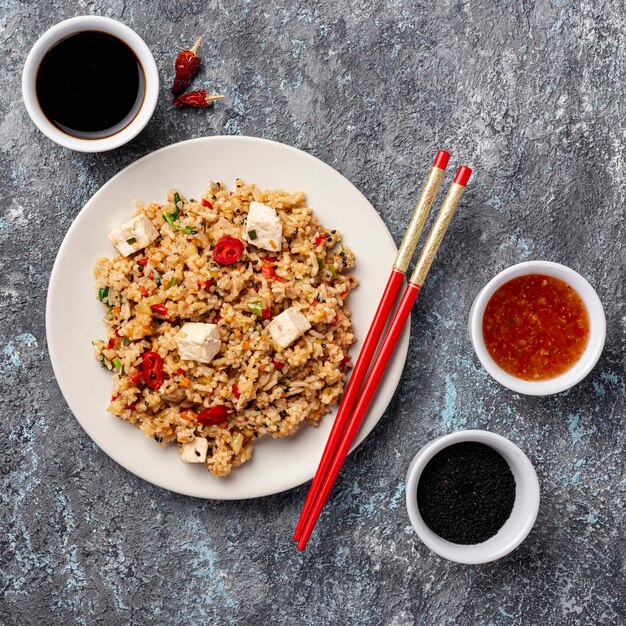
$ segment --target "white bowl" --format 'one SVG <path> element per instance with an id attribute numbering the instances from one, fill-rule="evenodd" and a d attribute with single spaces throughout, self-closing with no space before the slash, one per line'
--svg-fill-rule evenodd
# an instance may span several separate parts
<path id="1" fill-rule="evenodd" d="M 437 554 L 449 560 L 466 564 L 477 564 L 489 562 L 500 558 L 511 552 L 526 538 L 533 526 L 537 516 L 540 499 L 539 483 L 534 468 L 525 454 L 514 444 L 506 438 L 490 432 L 478 430 L 467 430 L 446 435 L 432 441 L 422 448 L 414 458 L 409 467 L 406 480 L 406 502 L 410 520 L 417 534 L 424 544 Z M 493 537 L 479 544 L 466 545 L 456 544 L 446 540 L 433 532 L 425 523 L 419 511 L 417 503 L 417 490 L 420 477 L 427 463 L 441 450 L 453 444 L 470 441 L 479 442 L 491 447 L 501 454 L 509 465 L 515 479 L 516 487 L 515 501 L 510 517 Z"/>
<path id="2" fill-rule="evenodd" d="M 125 25 L 110 18 L 95 16 L 81 16 L 66 20 L 52 27 L 41 36 L 30 51 L 26 60 L 22 77 L 22 91 L 26 108 L 32 120 L 42 133 L 56 143 L 73 150 L 84 152 L 100 152 L 117 148 L 134 138 L 146 125 L 152 116 L 158 100 L 159 82 L 157 67 L 151 52 L 143 40 L 131 29 Z M 132 49 L 142 65 L 145 81 L 145 96 L 139 111 L 131 122 L 121 130 L 111 136 L 94 139 L 79 138 L 65 133 L 49 121 L 42 110 L 37 97 L 36 88 L 37 71 L 45 54 L 60 41 L 75 33 L 90 30 L 101 31 L 112 35 L 120 39 Z M 89 106 L 89 94 L 85 94 L 85 106 Z"/>
<path id="3" fill-rule="evenodd" d="M 469 314 L 469 331 L 474 348 L 481 363 L 493 378 L 506 387 L 520 394 L 541 396 L 559 393 L 568 389 L 582 380 L 595 366 L 602 352 L 606 334 L 606 323 L 604 311 L 598 295 L 588 281 L 575 271 L 563 265 L 547 261 L 529 261 L 512 266 L 499 273 L 482 289 L 474 301 Z M 485 345 L 482 329 L 484 312 L 489 301 L 497 289 L 510 280 L 527 274 L 542 274 L 559 278 L 568 284 L 579 294 L 585 305 L 589 318 L 590 330 L 587 346 L 580 358 L 572 367 L 559 376 L 550 379 L 538 381 L 529 381 L 518 378 L 503 370 L 492 358 Z"/>

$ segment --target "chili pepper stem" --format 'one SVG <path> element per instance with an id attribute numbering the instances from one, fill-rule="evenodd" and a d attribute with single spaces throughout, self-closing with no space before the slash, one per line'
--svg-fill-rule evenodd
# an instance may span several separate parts
<path id="1" fill-rule="evenodd" d="M 202 36 L 200 36 L 197 40 L 193 46 L 189 51 L 193 54 L 197 54 L 197 50 L 202 40 Z"/>
<path id="2" fill-rule="evenodd" d="M 220 94 L 207 94 L 206 99 L 207 103 L 210 103 L 224 98 L 224 95 Z"/>

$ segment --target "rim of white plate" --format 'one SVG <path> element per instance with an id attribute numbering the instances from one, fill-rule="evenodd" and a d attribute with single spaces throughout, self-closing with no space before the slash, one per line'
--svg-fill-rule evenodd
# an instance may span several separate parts
<path id="1" fill-rule="evenodd" d="M 359 200 L 371 208 L 371 217 L 380 223 L 391 250 L 398 251 L 392 237 L 379 214 L 361 192 L 345 177 L 333 168 L 316 157 L 296 148 L 276 141 L 256 137 L 227 135 L 197 138 L 171 144 L 142 157 L 119 172 L 103 185 L 84 205 L 70 226 L 60 246 L 50 277 L 46 307 L 46 329 L 49 354 L 57 382 L 64 398 L 77 421 L 98 447 L 120 465 L 140 478 L 162 488 L 184 495 L 206 499 L 223 500 L 237 500 L 265 496 L 283 492 L 301 485 L 312 479 L 319 458 L 316 454 L 315 464 L 308 470 L 273 478 L 271 484 L 258 488 L 241 487 L 234 493 L 230 492 L 217 495 L 208 495 L 209 488 L 198 489 L 192 484 L 194 477 L 189 473 L 190 483 L 180 484 L 143 472 L 125 458 L 118 448 L 109 442 L 100 442 L 93 423 L 82 416 L 71 396 L 71 388 L 67 374 L 62 367 L 61 346 L 54 330 L 60 313 L 56 308 L 54 300 L 63 279 L 61 267 L 75 232 L 81 228 L 82 222 L 88 219 L 93 206 L 103 194 L 123 176 L 165 152 L 199 143 L 216 144 L 227 142 L 256 145 L 286 152 L 295 157 L 303 159 L 315 167 L 322 168 L 324 176 L 328 176 L 344 187 Z M 391 364 L 368 416 L 351 449 L 355 449 L 371 432 L 382 416 L 395 393 L 403 371 L 409 346 L 410 319 L 397 347 Z M 336 408 L 322 420 L 328 430 L 336 412 Z M 141 431 L 119 419 L 109 416 L 114 422 L 130 428 L 135 432 Z M 178 462 L 189 471 L 203 468 L 191 467 L 179 461 L 175 446 L 167 446 L 173 448 Z M 367 328 L 358 330 L 357 345 L 361 344 Z M 203 481 L 204 485 L 216 480 L 207 472 L 207 481 Z M 380 294 L 376 294 L 372 316 Z M 231 475 L 243 471 L 238 467 Z M 160 454 L 166 449 L 155 447 Z M 318 452 L 321 458 L 323 442 Z M 390 258 L 389 271 L 394 260 Z M 257 445 L 266 443 L 262 439 Z M 229 481 L 228 477 L 218 481 Z M 288 445 L 290 437 L 283 444 Z M 356 354 L 353 350 L 353 363 Z"/>

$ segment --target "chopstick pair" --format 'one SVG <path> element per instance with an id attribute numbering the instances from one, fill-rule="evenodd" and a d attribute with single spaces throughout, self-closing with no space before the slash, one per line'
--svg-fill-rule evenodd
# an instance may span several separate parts
<path id="1" fill-rule="evenodd" d="M 365 416 L 401 333 L 470 177 L 472 170 L 465 166 L 460 166 L 438 214 L 406 288 L 366 380 L 367 373 L 403 282 L 441 182 L 450 157 L 448 152 L 439 150 L 421 193 L 412 218 L 399 250 L 384 292 L 356 362 L 338 411 L 321 460 L 308 493 L 293 537 L 299 550 L 304 550 L 359 428 Z"/>

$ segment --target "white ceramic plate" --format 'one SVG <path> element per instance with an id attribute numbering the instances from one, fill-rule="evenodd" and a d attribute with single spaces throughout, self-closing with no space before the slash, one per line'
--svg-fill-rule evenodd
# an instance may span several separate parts
<path id="1" fill-rule="evenodd" d="M 230 188 L 238 176 L 263 188 L 280 188 L 305 191 L 310 206 L 324 227 L 338 229 L 357 257 L 356 275 L 361 283 L 348 299 L 358 340 L 350 352 L 355 360 L 382 293 L 397 250 L 385 225 L 369 202 L 347 179 L 318 159 L 294 148 L 262 139 L 235 136 L 202 138 L 171 145 L 144 157 L 117 174 L 89 200 L 70 227 L 61 246 L 50 278 L 46 317 L 47 340 L 53 368 L 61 390 L 73 414 L 94 442 L 108 455 L 132 473 L 156 485 L 183 494 L 210 499 L 240 499 L 263 496 L 290 489 L 313 478 L 336 412 L 326 415 L 317 429 L 304 424 L 296 436 L 280 439 L 264 438 L 255 444 L 252 460 L 233 470 L 229 478 L 215 479 L 204 467 L 182 463 L 175 445 L 160 447 L 137 428 L 106 412 L 112 385 L 111 374 L 102 369 L 93 356 L 91 339 L 104 337 L 103 312 L 94 292 L 92 268 L 95 257 L 115 254 L 105 235 L 134 214 L 134 199 L 161 201 L 169 188 L 179 188 L 189 197 L 200 197 L 211 179 L 224 181 Z M 394 394 L 405 363 L 409 340 L 408 324 L 357 439 L 355 448 L 374 428 Z"/>

